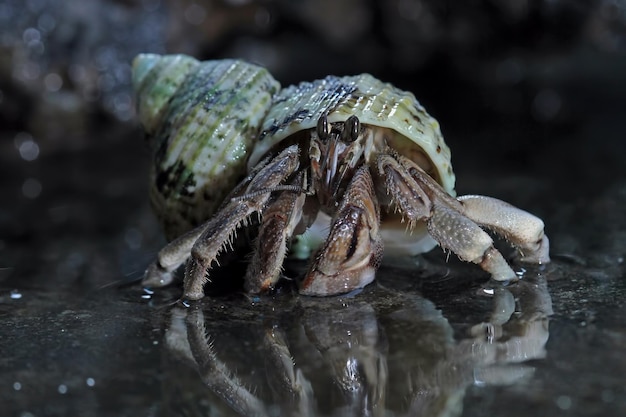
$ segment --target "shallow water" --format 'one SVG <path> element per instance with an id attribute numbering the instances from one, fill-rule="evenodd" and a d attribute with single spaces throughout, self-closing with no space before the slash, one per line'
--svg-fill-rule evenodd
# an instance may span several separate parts
<path id="1" fill-rule="evenodd" d="M 74 291 L 43 291 L 34 287 L 2 293 L 3 335 L 2 402 L 8 415 L 373 415 L 475 416 L 500 413 L 516 416 L 545 415 L 621 415 L 626 409 L 624 378 L 624 278 L 601 276 L 558 260 L 542 270 L 526 270 L 522 281 L 505 287 L 485 281 L 464 265 L 437 257 L 425 260 L 425 267 L 446 274 L 418 280 L 413 270 L 382 268 L 377 283 L 349 296 L 325 298 L 299 297 L 286 290 L 272 296 L 216 295 L 187 306 L 176 302 L 181 290 L 175 288 L 152 292 L 136 286 L 99 289 L 78 294 Z"/>

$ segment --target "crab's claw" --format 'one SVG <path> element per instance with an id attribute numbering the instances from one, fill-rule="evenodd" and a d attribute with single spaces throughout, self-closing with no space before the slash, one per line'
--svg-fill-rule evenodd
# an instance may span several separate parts
<path id="1" fill-rule="evenodd" d="M 374 279 L 375 273 L 381 262 L 383 253 L 383 244 L 379 233 L 380 213 L 371 176 L 367 167 L 361 167 L 355 174 L 342 198 L 331 227 L 329 235 L 322 247 L 315 257 L 300 288 L 300 293 L 305 295 L 322 296 L 344 293 L 361 288 L 368 284 Z"/>

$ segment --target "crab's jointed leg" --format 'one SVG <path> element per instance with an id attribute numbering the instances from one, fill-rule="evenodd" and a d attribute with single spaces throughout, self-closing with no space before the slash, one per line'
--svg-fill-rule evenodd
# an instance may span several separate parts
<path id="1" fill-rule="evenodd" d="M 388 153 L 379 154 L 377 162 L 379 175 L 386 179 L 385 183 L 388 191 L 396 205 L 409 222 L 409 227 L 419 221 L 425 221 L 430 235 L 437 241 L 442 248 L 447 249 L 455 253 L 460 259 L 478 264 L 497 280 L 511 280 L 516 278 L 515 274 L 499 251 L 494 247 L 492 238 L 476 223 L 465 215 L 462 203 L 447 194 L 434 179 L 427 174 L 414 162 L 390 150 Z"/>
<path id="2" fill-rule="evenodd" d="M 373 280 L 375 272 L 381 262 L 383 253 L 383 243 L 379 232 L 380 220 L 380 213 L 372 178 L 367 166 L 365 165 L 358 169 L 349 184 L 341 200 L 334 217 L 328 237 L 315 257 L 301 285 L 300 294 L 321 296 L 348 292 L 355 289 L 362 288 Z"/>
<path id="3" fill-rule="evenodd" d="M 161 287 L 171 284 L 175 277 L 175 272 L 190 256 L 192 247 L 209 226 L 210 222 L 208 221 L 191 230 L 172 241 L 161 250 L 159 252 L 155 261 L 149 265 L 144 275 L 142 282 L 143 285 L 151 287 Z M 250 183 L 257 175 L 269 162 L 272 158 L 268 157 L 260 162 L 250 173 L 250 174 L 237 185 L 226 199 L 218 211 L 231 202 L 233 196 L 239 196 L 246 190 Z"/>
<path id="4" fill-rule="evenodd" d="M 258 293 L 270 289 L 280 277 L 280 273 L 287 250 L 288 239 L 293 235 L 294 230 L 302 218 L 302 209 L 306 196 L 304 192 L 285 191 L 263 211 L 262 221 L 253 256 L 246 273 L 245 284 L 246 291 L 250 293 Z M 302 175 L 298 175 L 296 179 L 296 185 L 302 185 Z"/>
<path id="5" fill-rule="evenodd" d="M 492 230 L 505 238 L 521 252 L 520 260 L 524 262 L 543 264 L 549 262 L 549 242 L 547 237 L 544 233 L 544 222 L 537 217 L 506 202 L 490 197 L 475 195 L 458 196 L 459 201 L 463 204 L 464 214 L 476 222 Z"/>
<path id="6" fill-rule="evenodd" d="M 205 223 L 200 226 L 182 235 L 171 242 L 159 251 L 156 260 L 149 265 L 142 280 L 142 284 L 149 287 L 161 287 L 169 285 L 175 279 L 175 271 L 189 258 L 191 249 L 196 241 L 206 229 L 208 223 Z"/>
<path id="7" fill-rule="evenodd" d="M 245 199 L 232 199 L 223 206 L 207 224 L 203 232 L 193 245 L 190 258 L 186 267 L 184 283 L 184 297 L 193 300 L 201 299 L 204 295 L 203 286 L 208 281 L 207 272 L 212 262 L 216 261 L 218 255 L 232 240 L 238 227 L 244 224 L 253 213 L 263 211 L 271 193 L 259 191 L 270 190 L 279 185 L 297 169 L 299 161 L 298 148 L 295 144 L 284 150 L 264 166 L 251 180 L 244 193 L 251 196 Z"/>
<path id="8" fill-rule="evenodd" d="M 492 238 L 473 221 L 459 212 L 435 201 L 433 205 L 432 215 L 427 222 L 427 227 L 430 235 L 439 243 L 441 247 L 449 250 L 456 254 L 462 260 L 478 264 L 486 271 L 490 273 L 495 280 L 503 281 L 516 279 L 516 275 L 499 251 L 494 247 Z"/>

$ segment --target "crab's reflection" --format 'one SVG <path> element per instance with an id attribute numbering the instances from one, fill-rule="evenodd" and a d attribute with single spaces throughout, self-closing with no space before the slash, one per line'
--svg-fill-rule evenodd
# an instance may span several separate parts
<path id="1" fill-rule="evenodd" d="M 550 297 L 544 279 L 521 281 L 506 288 L 499 288 L 492 293 L 491 310 L 484 322 L 469 327 L 467 338 L 455 338 L 452 325 L 432 303 L 418 296 L 377 288 L 352 298 L 311 299 L 298 297 L 252 305 L 241 303 L 173 309 L 166 335 L 166 355 L 171 371 L 167 381 L 166 415 L 185 410 L 185 415 L 241 415 L 245 416 L 286 415 L 306 416 L 319 415 L 366 415 L 453 416 L 460 415 L 465 389 L 472 384 L 510 384 L 531 376 L 534 368 L 525 362 L 545 356 L 544 346 L 548 338 L 548 316 L 552 313 Z M 189 372 L 200 374 L 201 383 Z M 467 323 L 458 324 L 454 327 L 463 328 Z"/>

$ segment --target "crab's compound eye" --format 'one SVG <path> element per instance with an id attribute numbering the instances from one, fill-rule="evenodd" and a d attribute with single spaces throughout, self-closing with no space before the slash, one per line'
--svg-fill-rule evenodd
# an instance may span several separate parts
<path id="1" fill-rule="evenodd" d="M 328 138 L 329 132 L 329 126 L 327 116 L 328 115 L 324 114 L 318 119 L 317 128 L 317 134 L 320 140 L 325 140 Z"/>
<path id="2" fill-rule="evenodd" d="M 344 128 L 342 134 L 342 140 L 346 142 L 354 142 L 358 138 L 360 129 L 360 122 L 357 116 L 352 115 L 344 123 Z"/>

